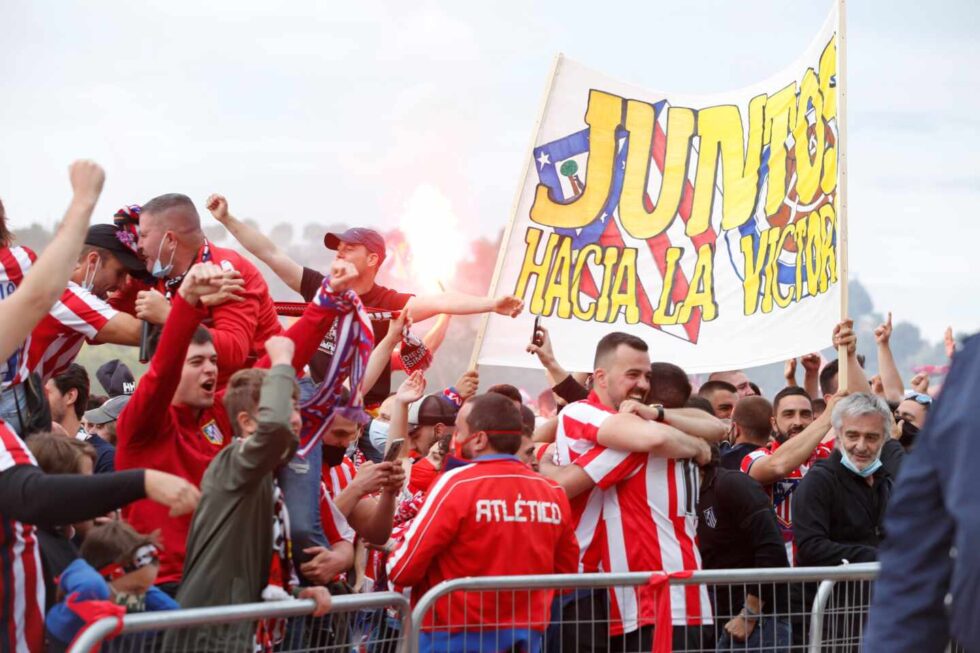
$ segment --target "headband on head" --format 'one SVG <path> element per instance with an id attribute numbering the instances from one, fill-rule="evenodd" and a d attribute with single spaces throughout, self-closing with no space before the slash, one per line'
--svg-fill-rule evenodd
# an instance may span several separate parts
<path id="1" fill-rule="evenodd" d="M 159 563 L 158 548 L 152 544 L 145 544 L 136 550 L 129 563 L 123 564 L 116 562 L 105 566 L 99 570 L 100 575 L 107 580 L 111 581 L 150 565 Z"/>

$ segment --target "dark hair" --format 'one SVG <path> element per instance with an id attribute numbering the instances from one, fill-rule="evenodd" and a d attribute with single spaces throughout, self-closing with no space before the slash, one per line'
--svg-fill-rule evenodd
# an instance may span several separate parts
<path id="1" fill-rule="evenodd" d="M 600 362 L 617 350 L 620 345 L 625 345 L 638 351 L 645 352 L 649 350 L 648 346 L 645 341 L 633 335 L 622 332 L 611 332 L 602 338 L 597 345 L 594 361 L 594 369 L 600 368 Z"/>
<path id="2" fill-rule="evenodd" d="M 96 453 L 94 448 L 91 444 L 78 440 L 73 437 L 66 437 L 48 432 L 34 433 L 27 441 L 28 447 L 35 458 L 39 467 L 47 474 L 78 474 L 81 470 L 81 461 L 86 457 L 90 459 L 94 465 L 96 458 Z"/>
<path id="3" fill-rule="evenodd" d="M 89 531 L 81 547 L 80 554 L 94 569 L 99 570 L 113 563 L 126 563 L 130 561 L 138 549 L 148 544 L 156 544 L 156 534 L 142 535 L 126 522 L 115 520 L 96 527 Z"/>
<path id="4" fill-rule="evenodd" d="M 650 389 L 646 398 L 647 403 L 660 403 L 666 408 L 680 408 L 684 406 L 691 395 L 692 387 L 685 371 L 679 366 L 664 362 L 656 362 L 651 364 Z"/>
<path id="5" fill-rule="evenodd" d="M 777 413 L 779 405 L 782 399 L 791 396 L 803 396 L 809 401 L 812 409 L 813 403 L 813 399 L 808 394 L 805 389 L 798 386 L 787 386 L 778 392 L 774 397 L 772 410 L 774 415 Z"/>
<path id="6" fill-rule="evenodd" d="M 773 408 L 769 401 L 759 395 L 741 398 L 735 405 L 732 416 L 732 420 L 748 436 L 758 443 L 763 443 L 767 441 L 772 429 L 771 420 L 773 413 Z"/>
<path id="7" fill-rule="evenodd" d="M 713 416 L 714 416 L 714 409 L 710 402 L 705 398 L 699 395 L 694 395 L 689 398 L 684 407 L 686 407 L 699 409 Z"/>
<path id="8" fill-rule="evenodd" d="M 762 394 L 761 390 L 759 386 L 753 382 L 749 381 L 749 386 L 753 391 L 756 396 L 762 396 Z"/>
<path id="9" fill-rule="evenodd" d="M 528 406 L 522 404 L 519 408 L 522 420 L 524 436 L 532 437 L 535 429 L 536 419 L 534 413 Z"/>
<path id="10" fill-rule="evenodd" d="M 92 410 L 101 407 L 108 399 L 107 395 L 90 394 L 90 395 L 86 404 L 86 410 Z"/>
<path id="11" fill-rule="evenodd" d="M 826 364 L 820 372 L 819 377 L 819 383 L 821 392 L 825 395 L 835 394 L 838 389 L 838 381 L 837 377 L 839 368 L 839 361 L 835 359 Z"/>
<path id="12" fill-rule="evenodd" d="M 713 380 L 715 381 L 708 381 L 699 387 L 698 396 L 707 397 L 718 391 L 727 391 L 736 394 L 738 392 L 736 387 L 730 383 L 723 381 Z"/>
<path id="13" fill-rule="evenodd" d="M 1 200 L 0 202 L 0 247 L 9 247 L 13 239 L 13 235 L 9 230 L 7 226 L 7 222 L 5 208 Z"/>
<path id="14" fill-rule="evenodd" d="M 207 328 L 202 325 L 198 325 L 193 335 L 191 342 L 196 345 L 201 345 L 213 343 L 213 338 L 211 333 Z"/>
<path id="15" fill-rule="evenodd" d="M 78 259 L 80 261 L 90 253 L 93 252 L 97 253 L 101 259 L 105 260 L 110 259 L 117 259 L 114 253 L 107 249 L 96 245 L 84 244 Z"/>
<path id="16" fill-rule="evenodd" d="M 831 395 L 837 393 L 839 388 L 838 376 L 839 370 L 839 359 L 828 362 L 820 372 L 819 377 L 820 390 L 823 395 Z M 859 353 L 856 357 L 860 366 L 864 369 L 865 363 L 865 356 Z M 856 389 L 849 389 L 853 391 Z"/>
<path id="17" fill-rule="evenodd" d="M 471 407 L 470 411 L 466 418 L 466 422 L 471 432 L 488 431 L 510 431 L 514 434 L 488 433 L 488 438 L 493 449 L 499 453 L 510 454 L 516 454 L 519 450 L 524 428 L 521 413 L 510 399 L 497 393 L 485 393 L 472 398 L 467 402 Z"/>
<path id="18" fill-rule="evenodd" d="M 77 397 L 74 404 L 74 411 L 78 419 L 81 419 L 87 409 L 90 387 L 90 383 L 86 369 L 82 366 L 76 363 L 72 363 L 63 373 L 56 376 L 52 379 L 59 392 L 63 395 L 73 389 L 77 391 Z"/>
<path id="19" fill-rule="evenodd" d="M 489 387 L 486 392 L 500 394 L 519 404 L 523 404 L 523 398 L 518 388 L 510 384 L 503 383 L 501 384 L 496 384 Z"/>

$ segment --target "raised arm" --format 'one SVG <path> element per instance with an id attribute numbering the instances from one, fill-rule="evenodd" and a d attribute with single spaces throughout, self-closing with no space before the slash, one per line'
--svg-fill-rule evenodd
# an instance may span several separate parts
<path id="1" fill-rule="evenodd" d="M 259 231 L 234 217 L 229 213 L 227 200 L 223 196 L 213 193 L 208 199 L 207 206 L 216 220 L 224 226 L 245 249 L 268 266 L 289 288 L 299 293 L 302 279 L 302 266 L 295 262 L 278 247 L 274 242 Z"/>
<path id="2" fill-rule="evenodd" d="M 890 337 L 892 333 L 892 315 L 889 311 L 886 322 L 877 327 L 874 332 L 877 347 L 878 365 L 879 373 L 884 390 L 886 400 L 893 401 L 901 401 L 904 393 L 904 384 L 890 348 Z"/>
<path id="3" fill-rule="evenodd" d="M 835 327 L 833 335 L 833 345 L 836 350 L 841 344 L 847 347 L 848 361 L 848 374 L 846 387 L 839 378 L 839 388 L 845 389 L 849 392 L 868 392 L 869 382 L 857 358 L 856 348 L 857 338 L 853 328 L 853 320 L 848 318 Z"/>
<path id="4" fill-rule="evenodd" d="M 406 310 L 410 310 L 416 321 L 422 321 L 438 314 L 465 315 L 493 312 L 504 316 L 516 317 L 523 309 L 523 301 L 513 295 L 504 295 L 496 298 L 490 297 L 484 297 L 451 291 L 438 294 L 415 296 L 410 299 L 406 306 Z"/>
<path id="5" fill-rule="evenodd" d="M 373 387 L 392 359 L 394 350 L 400 342 L 403 329 L 412 325 L 412 319 L 407 310 L 402 310 L 398 318 L 392 321 L 385 336 L 375 347 L 372 351 L 361 382 L 361 390 L 365 393 Z"/>
<path id="6" fill-rule="evenodd" d="M 541 344 L 537 345 L 532 342 L 527 346 L 526 351 L 537 356 L 545 371 L 551 386 L 557 386 L 569 379 L 577 385 L 573 378 L 560 364 L 555 357 L 548 330 L 540 324 L 538 330 L 542 333 Z M 563 395 L 558 395 L 570 403 L 578 400 L 582 397 L 577 396 L 571 399 Z M 587 391 L 582 388 L 586 395 Z"/>
<path id="7" fill-rule="evenodd" d="M 172 308 L 163 329 L 157 351 L 151 359 L 149 368 L 140 381 L 130 401 L 120 414 L 117 426 L 117 468 L 124 469 L 131 466 L 129 457 L 132 450 L 156 438 L 174 436 L 166 427 L 169 419 L 169 405 L 180 381 L 185 358 L 195 330 L 208 313 L 198 305 L 201 296 L 219 289 L 224 281 L 235 278 L 237 273 L 223 270 L 210 263 L 200 263 L 189 270 L 174 298 Z"/>
<path id="8" fill-rule="evenodd" d="M 0 303 L 0 360 L 6 360 L 17 350 L 40 320 L 45 316 L 65 289 L 70 275 L 80 254 L 91 216 L 102 189 L 105 177 L 103 169 L 92 161 L 77 161 L 70 166 L 70 177 L 73 193 L 71 202 L 57 232 L 24 278 L 17 290 Z"/>
<path id="9" fill-rule="evenodd" d="M 294 350 L 293 341 L 283 336 L 274 336 L 264 343 L 272 365 L 263 380 L 257 414 L 258 426 L 256 432 L 241 443 L 235 461 L 237 479 L 244 483 L 253 483 L 261 480 L 282 463 L 287 452 L 297 444 L 298 438 L 291 425 L 295 402 L 293 396 L 295 385 L 292 361 Z M 228 416 L 233 420 L 237 416 Z"/>
<path id="10" fill-rule="evenodd" d="M 821 442 L 831 427 L 831 416 L 834 406 L 841 396 L 835 395 L 823 413 L 802 431 L 787 440 L 770 455 L 760 457 L 753 461 L 746 473 L 763 485 L 768 485 L 782 479 L 809 459 L 815 449 Z"/>
<path id="11" fill-rule="evenodd" d="M 800 361 L 805 370 L 804 377 L 804 388 L 810 398 L 815 398 L 822 397 L 819 391 L 819 373 L 821 365 L 821 357 L 819 353 L 811 353 L 801 357 Z"/>

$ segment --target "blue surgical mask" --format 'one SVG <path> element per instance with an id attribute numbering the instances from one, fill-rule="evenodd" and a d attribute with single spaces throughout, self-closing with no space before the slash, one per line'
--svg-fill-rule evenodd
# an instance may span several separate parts
<path id="1" fill-rule="evenodd" d="M 157 256 L 153 263 L 151 271 L 152 276 L 158 279 L 163 279 L 169 275 L 173 268 L 173 263 L 176 251 L 176 247 L 172 250 L 169 262 L 165 267 L 161 261 L 161 257 L 164 240 L 162 239 L 159 247 Z"/>
<path id="2" fill-rule="evenodd" d="M 98 257 L 90 278 L 89 273 L 89 268 L 87 265 L 85 275 L 81 284 L 79 285 L 86 291 L 90 292 L 94 289 L 95 279 L 100 267 L 101 262 L 101 258 Z"/>
<path id="3" fill-rule="evenodd" d="M 867 478 L 876 472 L 882 465 L 880 458 L 880 449 L 879 452 L 879 457 L 862 470 L 859 470 L 849 458 L 845 450 L 841 447 L 841 464 L 847 469 L 862 478 Z"/>

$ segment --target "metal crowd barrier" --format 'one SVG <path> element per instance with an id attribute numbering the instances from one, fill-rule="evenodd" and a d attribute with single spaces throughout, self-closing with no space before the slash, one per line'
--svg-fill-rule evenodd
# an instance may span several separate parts
<path id="1" fill-rule="evenodd" d="M 647 613 L 653 610 L 649 573 L 599 574 L 462 578 L 441 582 L 418 601 L 412 614 L 412 652 L 437 653 L 464 650 L 504 651 L 518 639 L 547 653 L 594 651 L 605 653 L 650 652 L 653 648 L 653 628 L 642 628 L 630 635 L 617 634 L 611 627 L 621 620 L 610 614 L 609 596 L 614 593 L 625 615 L 637 608 L 630 602 L 636 590 L 644 587 L 637 602 L 646 603 Z M 690 623 L 672 628 L 673 650 L 703 653 L 722 651 L 765 651 L 794 652 L 858 650 L 870 600 L 870 586 L 879 571 L 877 563 L 829 567 L 698 571 L 687 577 L 670 577 L 666 579 L 676 598 L 678 591 L 697 602 L 710 601 L 713 618 L 710 623 Z M 746 593 L 767 597 L 774 605 L 764 605 L 752 639 L 739 641 L 726 634 L 725 625 L 741 613 Z M 516 627 L 506 619 L 516 609 L 534 613 L 537 606 L 538 619 L 531 615 Z M 458 609 L 467 602 L 479 608 L 480 620 L 474 620 L 472 612 Z M 549 609 L 541 616 L 541 601 L 548 601 L 548 590 L 554 590 Z"/>
<path id="2" fill-rule="evenodd" d="M 872 584 L 880 567 L 875 563 L 813 568 L 706 570 L 673 577 L 662 573 L 584 574 L 460 578 L 440 583 L 419 599 L 413 611 L 404 595 L 389 592 L 336 596 L 329 615 L 311 618 L 314 605 L 310 600 L 274 602 L 125 615 L 120 634 L 111 639 L 119 624 L 115 618 L 106 618 L 92 624 L 69 649 L 73 653 L 88 653 L 95 650 L 145 652 L 232 651 L 414 653 L 540 650 L 544 653 L 591 651 L 603 653 L 649 652 L 654 650 L 652 626 L 624 635 L 614 632 L 620 616 L 610 609 L 610 596 L 615 596 L 628 620 L 637 590 L 646 614 L 655 600 L 652 577 L 665 581 L 662 591 L 691 600 L 708 600 L 714 619 L 700 623 L 693 619 L 672 629 L 673 650 L 700 653 L 739 651 L 814 653 L 820 651 L 859 651 L 869 608 Z M 760 617 L 748 639 L 734 637 L 725 630 L 736 625 L 747 594 L 760 598 Z M 509 617 L 515 613 L 526 615 L 515 623 Z M 459 605 L 469 605 L 475 609 L 461 611 Z"/>
<path id="3" fill-rule="evenodd" d="M 317 618 L 311 616 L 315 607 L 313 600 L 280 601 L 125 615 L 120 635 L 109 640 L 118 627 L 117 618 L 104 618 L 95 622 L 76 639 L 69 649 L 70 653 L 89 653 L 94 651 L 143 653 L 151 651 L 164 651 L 178 653 L 232 651 L 244 653 L 255 651 L 348 653 L 352 651 L 369 650 L 373 653 L 401 653 L 411 628 L 410 607 L 406 597 L 393 591 L 333 596 L 330 614 Z"/>

